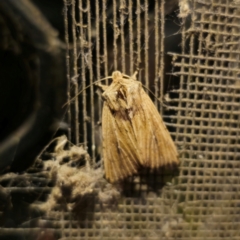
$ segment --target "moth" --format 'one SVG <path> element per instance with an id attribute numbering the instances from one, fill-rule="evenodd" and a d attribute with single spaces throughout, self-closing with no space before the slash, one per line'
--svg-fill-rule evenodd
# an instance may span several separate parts
<path id="1" fill-rule="evenodd" d="M 148 95 L 144 90 L 141 83 L 136 78 L 136 74 L 132 77 L 126 75 L 116 70 L 112 75 L 112 83 L 108 86 L 100 85 L 103 91 L 102 97 L 104 101 L 102 115 L 103 158 L 106 178 L 111 182 L 115 182 L 137 173 L 140 166 L 146 167 L 153 169 L 166 165 L 178 164 L 179 163 L 177 150 L 169 133 L 158 111 Z"/>

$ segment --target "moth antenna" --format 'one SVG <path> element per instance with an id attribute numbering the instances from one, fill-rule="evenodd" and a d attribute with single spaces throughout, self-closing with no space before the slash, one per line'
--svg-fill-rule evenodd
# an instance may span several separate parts
<path id="1" fill-rule="evenodd" d="M 108 87 L 107 85 L 104 85 L 96 83 L 95 85 L 101 88 L 103 90 L 101 91 L 105 91 Z"/>
<path id="2" fill-rule="evenodd" d="M 160 100 L 159 99 L 150 89 L 143 85 L 142 85 L 145 89 L 149 91 L 161 104 L 163 102 Z"/>
<path id="3" fill-rule="evenodd" d="M 78 94 L 76 95 L 64 104 L 62 107 L 63 108 L 67 105 L 69 104 L 74 100 L 84 91 L 90 87 L 94 84 L 98 83 L 99 82 L 107 79 L 111 79 L 113 77 L 107 76 L 109 77 L 106 77 L 96 81 L 89 85 L 85 87 L 85 88 L 78 92 Z"/>
<path id="4" fill-rule="evenodd" d="M 135 79 L 136 80 L 137 80 L 136 75 L 138 74 L 138 70 L 137 72 L 136 70 L 131 78 Z"/>
<path id="5" fill-rule="evenodd" d="M 124 74 L 121 75 L 125 77 L 126 77 L 130 79 L 137 80 L 136 76 L 138 73 L 138 71 L 135 71 L 133 75 L 131 76 Z M 145 89 L 149 91 L 161 104 L 163 102 L 160 100 L 159 99 L 150 89 L 143 85 L 142 85 Z"/>
<path id="6" fill-rule="evenodd" d="M 121 75 L 124 77 L 126 77 L 130 79 L 137 80 L 136 76 L 138 73 L 138 71 L 135 71 L 133 75 L 131 76 L 124 74 Z"/>

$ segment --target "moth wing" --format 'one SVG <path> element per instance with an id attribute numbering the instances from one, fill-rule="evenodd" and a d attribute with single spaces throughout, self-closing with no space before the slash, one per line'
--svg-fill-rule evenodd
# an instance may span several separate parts
<path id="1" fill-rule="evenodd" d="M 137 113 L 132 120 L 135 134 L 138 141 L 138 146 L 141 151 L 142 158 L 141 163 L 144 167 L 157 168 L 166 165 L 179 164 L 178 154 L 174 143 L 160 115 L 152 101 L 142 88 L 140 95 L 140 99 L 138 100 L 142 103 L 138 105 L 138 109 Z"/>
<path id="2" fill-rule="evenodd" d="M 103 146 L 103 157 L 106 177 L 110 182 L 114 182 L 124 178 L 132 175 L 137 172 L 138 167 L 140 162 L 140 156 L 131 122 L 128 117 L 126 112 L 120 111 L 114 113 L 113 114 L 108 105 L 106 101 L 103 107 L 102 124 Z"/>

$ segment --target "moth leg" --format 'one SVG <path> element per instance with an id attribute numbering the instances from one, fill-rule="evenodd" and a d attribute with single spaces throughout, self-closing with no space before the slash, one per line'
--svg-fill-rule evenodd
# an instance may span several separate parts
<path id="1" fill-rule="evenodd" d="M 109 86 L 100 84 L 98 83 L 94 84 L 98 87 L 99 87 L 103 90 L 101 91 L 105 91 Z"/>

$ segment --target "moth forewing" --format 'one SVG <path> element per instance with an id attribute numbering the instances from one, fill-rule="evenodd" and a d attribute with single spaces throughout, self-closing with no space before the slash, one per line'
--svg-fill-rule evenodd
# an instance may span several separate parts
<path id="1" fill-rule="evenodd" d="M 142 165 L 148 167 L 152 168 L 157 168 L 166 165 L 179 164 L 178 154 L 176 148 L 168 131 L 160 115 L 155 106 L 149 97 L 142 88 L 141 95 L 141 99 L 142 101 L 141 108 L 139 108 L 139 114 L 134 118 L 132 120 L 135 131 L 134 131 L 138 140 L 138 145 L 141 150 L 142 148 Z"/>
<path id="2" fill-rule="evenodd" d="M 105 99 L 102 116 L 102 123 L 103 145 L 103 155 L 105 170 L 106 177 L 110 182 L 114 182 L 132 175 L 137 172 L 141 156 L 140 157 L 140 152 L 137 146 L 137 140 L 132 127 L 129 118 L 128 110 L 126 106 L 126 101 L 125 97 L 121 93 L 124 89 L 123 85 L 117 81 L 113 81 L 113 83 L 107 88 L 103 94 L 103 98 Z"/>
<path id="3" fill-rule="evenodd" d="M 120 179 L 122 179 L 133 174 L 137 172 L 138 164 L 140 156 L 137 148 L 132 130 L 130 124 L 127 122 L 122 122 L 122 120 L 118 120 L 119 117 L 120 116 L 113 116 L 111 110 L 105 103 L 102 122 L 103 136 L 103 156 L 105 169 L 105 173 L 106 177 L 110 182 L 114 182 Z M 118 121 L 122 123 L 119 125 Z"/>
<path id="4" fill-rule="evenodd" d="M 141 83 L 136 80 L 135 77 L 129 77 L 117 71 L 112 74 L 113 81 L 110 86 L 106 88 L 103 94 L 104 104 L 102 118 L 103 148 L 103 155 L 106 177 L 111 183 L 132 175 L 137 172 L 139 166 L 149 167 L 153 169 L 166 165 L 177 164 L 179 162 L 176 148 L 167 129 L 161 117 L 152 101 L 143 89 Z"/>

